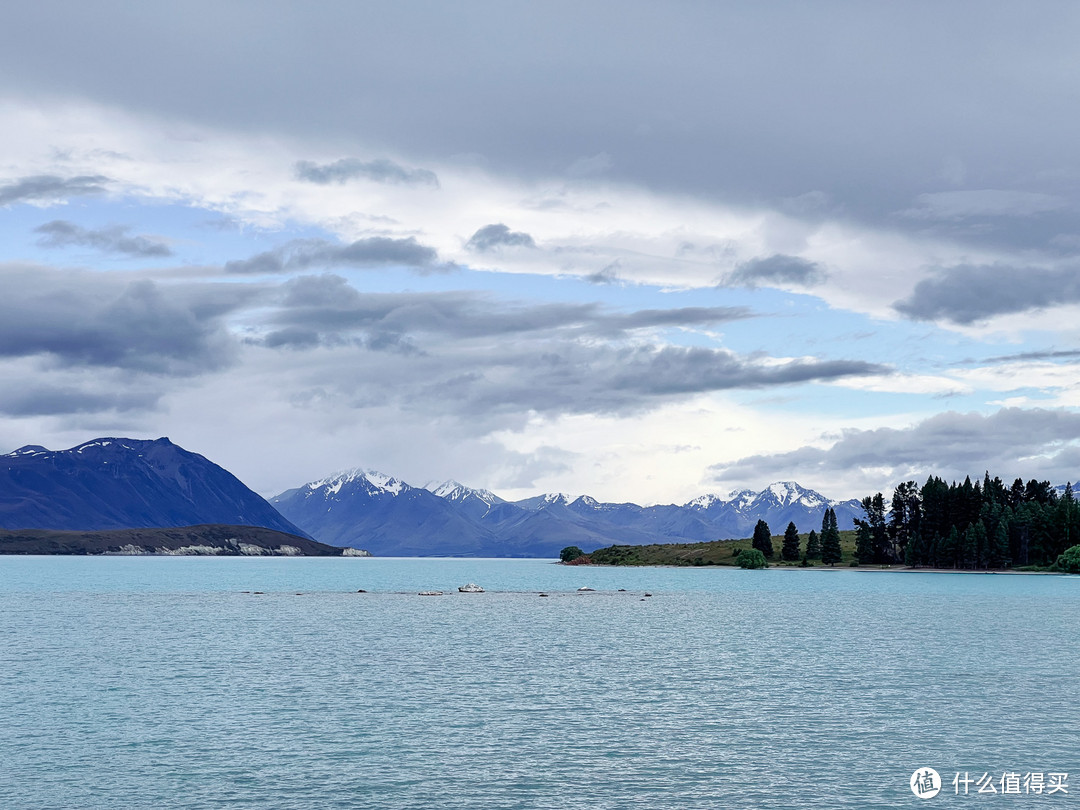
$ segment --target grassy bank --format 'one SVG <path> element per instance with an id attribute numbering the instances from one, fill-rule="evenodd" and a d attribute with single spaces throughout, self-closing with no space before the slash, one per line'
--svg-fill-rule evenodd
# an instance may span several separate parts
<path id="1" fill-rule="evenodd" d="M 596 550 L 589 556 L 593 564 L 642 566 L 653 565 L 692 566 L 719 565 L 736 565 L 735 558 L 739 552 L 752 547 L 752 539 L 745 538 L 736 540 L 723 540 L 699 543 L 678 543 L 637 546 L 625 545 L 615 545 Z M 838 566 L 847 566 L 854 559 L 855 531 L 840 531 L 842 559 Z M 775 551 L 769 566 L 800 566 L 802 562 L 784 562 L 779 559 L 784 538 L 782 534 L 771 537 Z M 806 535 L 801 535 L 801 551 L 805 551 Z M 812 560 L 812 565 L 821 566 L 821 560 Z"/>

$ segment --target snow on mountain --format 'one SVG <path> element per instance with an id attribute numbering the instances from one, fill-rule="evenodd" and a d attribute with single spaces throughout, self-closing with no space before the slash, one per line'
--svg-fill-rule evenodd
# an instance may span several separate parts
<path id="1" fill-rule="evenodd" d="M 707 494 L 698 497 L 684 504 L 685 508 L 700 510 L 706 510 L 715 505 L 722 505 L 726 502 L 720 496 L 713 494 Z"/>
<path id="2" fill-rule="evenodd" d="M 774 482 L 759 494 L 755 501 L 766 502 L 770 500 L 784 507 L 798 505 L 813 509 L 827 507 L 831 503 L 818 493 L 808 490 L 793 482 Z"/>
<path id="3" fill-rule="evenodd" d="M 489 507 L 505 501 L 486 489 L 479 489 L 468 487 L 452 479 L 440 483 L 430 482 L 424 488 L 436 495 L 452 502 L 462 502 L 471 498 L 479 499 L 482 503 L 486 503 Z"/>
<path id="4" fill-rule="evenodd" d="M 271 501 L 285 516 L 324 542 L 366 548 L 378 555 L 554 556 L 565 544 L 596 548 L 602 545 L 702 541 L 750 536 L 757 521 L 764 519 L 777 534 L 791 521 L 803 533 L 820 526 L 825 508 L 835 507 L 840 528 L 851 528 L 852 518 L 862 514 L 857 501 L 837 503 L 792 481 L 775 482 L 760 492 L 749 490 L 732 492 L 727 499 L 715 494 L 705 494 L 681 506 L 601 502 L 587 494 L 577 497 L 562 493 L 545 493 L 510 503 L 487 490 L 468 487 L 455 480 L 433 481 L 418 489 L 394 477 L 368 469 L 356 467 L 279 495 Z"/>
<path id="5" fill-rule="evenodd" d="M 396 496 L 410 486 L 393 477 L 375 470 L 360 468 L 354 468 L 336 473 L 323 479 L 307 483 L 301 488 L 309 490 L 310 494 L 319 493 L 327 498 L 338 495 L 344 487 L 359 482 L 366 484 L 369 491 L 381 492 Z"/>
<path id="6" fill-rule="evenodd" d="M 564 493 L 546 493 L 525 499 L 513 502 L 516 505 L 522 508 L 532 510 L 553 507 L 565 507 L 570 505 L 576 499 Z"/>

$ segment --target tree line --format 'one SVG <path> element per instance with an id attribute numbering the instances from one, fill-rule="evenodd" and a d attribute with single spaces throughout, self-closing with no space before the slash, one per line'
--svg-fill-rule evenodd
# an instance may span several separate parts
<path id="1" fill-rule="evenodd" d="M 938 476 L 930 476 L 921 488 L 913 481 L 900 483 L 887 504 L 882 492 L 861 499 L 864 518 L 854 520 L 856 533 L 855 558 L 860 564 L 905 564 L 910 566 L 963 569 L 995 569 L 1026 566 L 1052 567 L 1066 550 L 1080 544 L 1080 506 L 1069 483 L 1061 496 L 1049 481 L 1015 479 L 1011 486 L 987 472 L 982 480 L 947 483 Z M 809 562 L 816 559 L 831 565 L 841 561 L 840 538 L 833 509 L 824 513 L 820 535 L 812 530 L 801 553 L 799 533 L 794 523 L 788 524 L 780 552 L 781 560 Z M 770 560 L 776 554 L 767 522 L 760 520 L 754 530 L 752 546 Z"/>
<path id="2" fill-rule="evenodd" d="M 946 484 L 940 477 L 931 476 L 920 489 L 913 480 L 895 487 L 888 512 L 881 492 L 861 500 L 866 519 L 856 520 L 856 556 L 860 563 L 897 563 L 944 568 L 979 569 L 1053 565 L 1065 550 L 1080 543 L 1080 508 L 1069 484 L 1060 497 L 1049 481 L 1015 479 L 1010 487 L 987 472 L 981 481 Z"/>
<path id="3" fill-rule="evenodd" d="M 811 530 L 808 536 L 804 552 L 801 557 L 804 564 L 808 564 L 813 560 L 821 560 L 824 564 L 833 565 L 841 560 L 841 543 L 835 511 L 830 507 L 824 512 L 820 536 L 815 530 Z M 775 552 L 772 541 L 771 531 L 766 521 L 758 520 L 753 533 L 752 546 L 763 554 L 766 559 L 771 559 Z M 785 532 L 780 557 L 785 561 L 800 561 L 800 538 L 797 527 L 790 521 Z"/>

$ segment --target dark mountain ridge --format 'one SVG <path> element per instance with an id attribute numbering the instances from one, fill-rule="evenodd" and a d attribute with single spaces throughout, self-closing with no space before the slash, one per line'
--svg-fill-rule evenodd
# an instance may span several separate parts
<path id="1" fill-rule="evenodd" d="M 121 438 L 99 438 L 66 450 L 52 451 L 32 444 L 0 457 L 0 527 L 11 529 L 100 530 L 185 526 L 213 524 L 259 526 L 312 539 L 306 533 L 283 517 L 266 501 L 223 468 L 172 443 L 168 438 L 145 440 Z"/>

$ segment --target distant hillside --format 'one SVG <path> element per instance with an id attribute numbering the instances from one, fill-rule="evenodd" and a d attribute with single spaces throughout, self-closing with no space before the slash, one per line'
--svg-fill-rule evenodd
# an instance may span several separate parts
<path id="1" fill-rule="evenodd" d="M 203 525 L 175 528 L 140 528 L 89 532 L 34 529 L 20 530 L 0 530 L 0 554 L 63 554 L 67 555 L 130 554 L 208 555 L 231 556 L 342 556 L 343 549 L 315 542 L 307 538 L 260 527 L 217 525 Z"/>
<path id="2" fill-rule="evenodd" d="M 212 524 L 260 526 L 295 535 L 308 535 L 279 514 L 270 504 L 221 467 L 162 438 L 153 441 L 103 437 L 60 452 L 29 445 L 0 458 L 0 528 L 19 529 L 96 530 L 185 526 Z"/>

